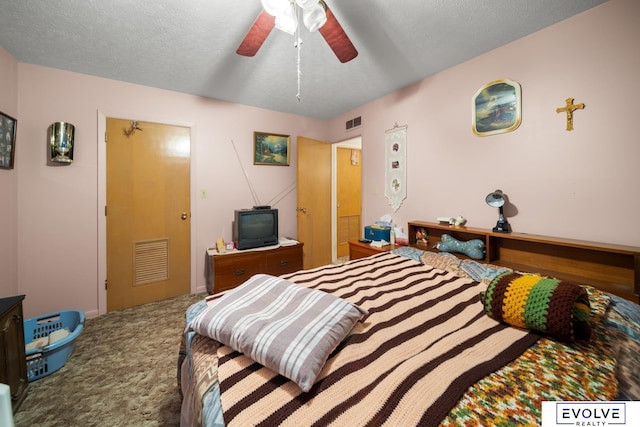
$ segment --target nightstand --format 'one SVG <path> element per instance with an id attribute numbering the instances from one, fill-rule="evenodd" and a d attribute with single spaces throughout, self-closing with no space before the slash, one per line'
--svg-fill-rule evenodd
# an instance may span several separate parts
<path id="1" fill-rule="evenodd" d="M 376 247 L 372 246 L 368 243 L 363 243 L 359 241 L 355 240 L 353 241 L 349 241 L 349 254 L 351 260 L 367 257 L 378 253 L 391 251 L 391 250 L 402 247 L 401 245 L 391 244 L 380 247 Z"/>

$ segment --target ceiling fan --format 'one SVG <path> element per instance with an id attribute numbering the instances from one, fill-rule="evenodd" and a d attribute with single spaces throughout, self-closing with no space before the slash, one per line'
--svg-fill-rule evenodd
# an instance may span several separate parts
<path id="1" fill-rule="evenodd" d="M 244 38 L 237 50 L 237 54 L 250 57 L 255 56 L 258 51 L 274 27 L 293 34 L 297 25 L 297 18 L 292 15 L 296 10 L 296 4 L 303 8 L 303 21 L 310 31 L 318 30 L 336 55 L 340 62 L 345 63 L 355 58 L 359 54 L 334 15 L 323 0 L 262 0 L 264 8 L 258 16 Z M 284 14 L 287 22 L 280 21 Z M 308 25 L 307 17 L 309 17 L 310 25 Z"/>

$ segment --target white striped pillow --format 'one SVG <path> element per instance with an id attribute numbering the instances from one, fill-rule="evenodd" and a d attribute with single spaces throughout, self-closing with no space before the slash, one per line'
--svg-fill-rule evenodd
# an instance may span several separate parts
<path id="1" fill-rule="evenodd" d="M 369 312 L 345 300 L 319 290 L 310 289 L 277 277 L 258 273 L 238 287 L 228 292 L 196 317 L 190 326 L 191 330 L 227 345 L 295 382 L 305 392 L 311 389 L 330 354 L 350 332 L 358 320 Z"/>

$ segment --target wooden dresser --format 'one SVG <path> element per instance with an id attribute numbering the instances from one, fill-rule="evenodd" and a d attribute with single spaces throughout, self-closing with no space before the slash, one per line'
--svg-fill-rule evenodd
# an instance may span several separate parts
<path id="1" fill-rule="evenodd" d="M 10 389 L 13 412 L 15 413 L 26 396 L 28 384 L 25 350 L 24 325 L 22 302 L 25 297 L 23 294 L 19 296 L 9 297 L 0 299 L 0 382 L 9 385 Z"/>
<path id="2" fill-rule="evenodd" d="M 234 288 L 241 284 L 255 274 L 262 273 L 277 276 L 297 271 L 303 268 L 303 243 L 287 246 L 282 246 L 271 249 L 264 249 L 236 251 L 222 254 L 207 252 L 205 271 L 207 292 L 211 294 Z"/>

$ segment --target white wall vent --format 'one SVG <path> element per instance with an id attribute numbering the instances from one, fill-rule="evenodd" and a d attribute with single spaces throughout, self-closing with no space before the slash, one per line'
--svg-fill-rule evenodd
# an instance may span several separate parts
<path id="1" fill-rule="evenodd" d="M 168 239 L 155 240 L 134 242 L 134 253 L 135 285 L 139 285 L 147 283 L 167 280 L 169 276 L 168 265 L 169 256 Z"/>

